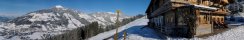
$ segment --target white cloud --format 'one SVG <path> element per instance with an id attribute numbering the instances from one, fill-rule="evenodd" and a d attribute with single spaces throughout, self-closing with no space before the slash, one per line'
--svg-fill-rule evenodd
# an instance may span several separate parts
<path id="1" fill-rule="evenodd" d="M 114 12 L 113 12 L 108 12 L 106 13 L 115 14 Z"/>

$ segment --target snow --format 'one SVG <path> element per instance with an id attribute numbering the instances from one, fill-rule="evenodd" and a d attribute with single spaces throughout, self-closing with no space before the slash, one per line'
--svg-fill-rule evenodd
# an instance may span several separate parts
<path id="1" fill-rule="evenodd" d="M 90 17 L 94 17 L 95 21 L 96 21 L 100 24 L 105 25 L 109 25 L 115 23 L 116 19 L 116 14 L 112 12 L 98 12 L 90 15 L 92 16 Z M 130 18 L 127 16 L 123 16 L 121 13 L 121 18 L 120 16 L 119 21 L 123 21 L 121 20 L 125 18 Z"/>
<path id="2" fill-rule="evenodd" d="M 209 37 L 203 40 L 240 40 L 244 39 L 244 26 L 240 26 L 235 28 L 234 28 L 227 31 L 223 33 L 212 36 Z"/>
<path id="3" fill-rule="evenodd" d="M 201 5 L 193 5 L 196 7 L 200 7 L 201 8 L 213 10 L 217 10 L 218 8 L 205 6 Z"/>
<path id="4" fill-rule="evenodd" d="M 244 13 L 243 12 L 239 12 L 236 16 L 235 14 L 234 17 L 244 17 Z"/>
<path id="5" fill-rule="evenodd" d="M 153 30 L 149 28 L 144 26 L 145 25 L 140 26 L 137 26 L 131 27 L 124 31 L 128 32 L 126 33 L 127 35 L 126 36 L 126 40 L 161 40 L 160 36 L 158 36 L 156 32 Z M 119 40 L 123 40 L 124 39 L 123 35 L 124 37 L 123 32 L 122 32 L 120 33 L 119 34 Z M 110 38 L 110 40 L 114 39 L 112 38 Z M 143 27 L 144 27 L 144 28 L 143 29 Z"/>
<path id="6" fill-rule="evenodd" d="M 42 39 L 42 37 L 44 34 L 47 35 L 45 34 L 50 35 L 55 35 L 60 34 L 64 32 L 64 30 L 69 30 L 67 29 L 71 30 L 71 29 L 84 26 L 84 24 L 82 24 L 77 18 L 73 18 L 75 17 L 69 13 L 63 13 L 65 14 L 59 13 L 52 13 L 54 12 L 46 13 L 42 13 L 34 12 L 36 13 L 32 13 L 25 15 L 32 18 L 27 19 L 27 17 L 21 19 L 25 19 L 28 20 L 32 22 L 41 21 L 47 21 L 47 24 L 35 24 L 35 26 L 41 27 L 39 28 L 35 28 L 37 27 L 32 28 L 30 27 L 33 27 L 32 24 L 25 24 L 19 25 L 15 25 L 15 23 L 1 23 L 0 26 L 0 40 L 26 40 L 30 39 L 28 40 L 38 39 Z M 66 17 L 68 21 L 67 23 L 70 23 L 66 25 L 59 25 L 53 24 L 50 22 L 48 21 L 56 21 L 61 20 L 57 17 L 61 17 L 59 16 Z"/>
<path id="7" fill-rule="evenodd" d="M 42 39 L 42 37 L 41 36 L 45 33 L 36 32 L 38 33 L 34 33 L 31 35 L 29 35 L 27 36 L 33 39 Z"/>
<path id="8" fill-rule="evenodd" d="M 36 21 L 50 21 L 61 20 L 59 19 L 58 19 L 54 13 L 31 13 L 27 15 L 29 15 L 34 16 L 30 19 L 29 20 L 33 22 Z M 52 17 L 53 17 L 53 18 L 52 19 Z"/>
<path id="9" fill-rule="evenodd" d="M 46 26 L 42 25 L 42 29 L 43 31 L 47 31 L 48 29 Z"/>
<path id="10" fill-rule="evenodd" d="M 89 21 L 90 22 L 98 22 L 99 24 L 104 26 L 114 24 L 116 19 L 116 14 L 113 12 L 97 12 L 93 14 L 91 14 L 87 15 L 89 14 L 80 13 L 79 16 L 81 18 L 83 18 Z M 124 17 L 120 17 L 120 21 L 122 21 L 122 19 L 126 18 L 130 18 L 127 16 L 122 16 Z M 102 27 L 105 28 L 107 27 Z"/>
<path id="11" fill-rule="evenodd" d="M 99 23 L 99 24 L 106 25 L 104 22 L 102 22 L 98 19 L 96 17 L 85 14 L 81 14 L 83 13 L 79 14 L 80 19 L 81 18 L 85 18 L 83 19 L 89 20 L 90 24 L 91 22 L 95 22 L 95 21 Z"/>
<path id="12" fill-rule="evenodd" d="M 4 39 L 4 37 L 0 36 L 0 39 Z"/>
<path id="13" fill-rule="evenodd" d="M 129 28 L 132 28 L 132 27 L 137 27 L 138 25 L 147 25 L 148 19 L 146 19 L 146 17 L 145 17 L 136 20 L 130 23 L 118 28 L 118 32 L 121 32 Z M 113 36 L 113 34 L 115 34 L 116 31 L 116 29 L 114 29 L 110 31 L 104 32 L 104 33 L 101 33 L 95 36 L 88 39 L 88 40 L 101 40 L 101 39 L 104 39 Z M 134 34 L 131 35 L 131 36 L 128 37 L 135 37 L 133 36 Z M 135 32 L 135 31 L 131 31 L 131 32 Z M 148 33 L 152 33 L 147 31 Z M 139 38 L 140 38 L 140 35 Z M 139 28 L 141 28 L 139 27 Z M 138 29 L 139 30 L 139 29 Z M 130 31 L 129 32 L 130 32 Z M 145 34 L 146 35 L 146 34 Z M 149 38 L 150 39 L 150 38 Z"/>
<path id="14" fill-rule="evenodd" d="M 86 14 L 81 14 L 83 13 L 79 14 L 79 17 L 89 20 L 89 22 L 94 22 L 94 18 Z"/>
<path id="15" fill-rule="evenodd" d="M 68 23 L 68 27 L 71 28 L 75 28 L 80 27 L 85 25 L 83 24 L 78 20 L 76 19 L 71 15 L 67 13 L 62 14 L 68 19 L 71 19 L 67 21 L 70 23 Z"/>
<path id="16" fill-rule="evenodd" d="M 25 24 L 15 25 L 15 21 L 15 20 L 13 20 L 14 22 L 12 23 L 6 23 L 0 24 L 0 34 L 2 34 L 7 33 L 6 35 L 2 36 L 0 35 L 0 40 L 21 40 L 29 39 L 30 40 L 37 39 L 41 39 L 41 36 L 45 34 L 58 34 L 54 32 L 63 32 L 67 30 L 71 30 L 71 29 L 84 26 L 85 25 L 80 22 L 81 21 L 83 21 L 78 19 L 83 18 L 90 22 L 98 21 L 98 22 L 103 24 L 105 26 L 108 24 L 112 24 L 114 23 L 110 23 L 110 19 L 113 19 L 113 22 L 116 17 L 117 16 L 111 15 L 109 15 L 114 13 L 110 12 L 107 12 L 110 14 L 104 14 L 97 17 L 97 18 L 90 15 L 84 14 L 82 14 L 81 13 L 77 11 L 71 10 L 67 10 L 67 9 L 62 7 L 61 5 L 57 5 L 57 6 L 51 8 L 53 9 L 47 9 L 46 11 L 46 9 L 38 11 L 32 12 L 29 14 L 25 15 L 20 18 L 16 19 L 19 20 L 23 20 L 33 22 L 30 24 Z M 56 24 L 55 25 L 56 21 L 58 23 L 64 21 L 66 22 L 66 18 L 67 20 L 67 25 L 65 24 L 66 25 L 60 24 L 62 25 Z M 75 16 L 78 15 L 76 14 L 72 14 L 75 13 L 80 13 L 80 14 L 78 14 L 80 17 L 80 18 Z M 70 12 L 70 11 L 74 11 L 75 12 Z M 1 38 L 1 37 L 5 37 L 2 39 Z M 22 38 L 24 37 L 24 39 L 20 39 Z M 43 10 L 44 12 L 44 13 L 42 12 Z M 107 18 L 102 18 L 105 17 Z M 101 21 L 102 20 L 104 21 Z M 8 38 L 10 39 L 7 39 Z"/>

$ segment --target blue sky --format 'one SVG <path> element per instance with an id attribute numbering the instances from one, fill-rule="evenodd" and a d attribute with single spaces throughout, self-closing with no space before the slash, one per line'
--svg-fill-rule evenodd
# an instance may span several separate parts
<path id="1" fill-rule="evenodd" d="M 23 15 L 30 12 L 42 9 L 45 9 L 54 7 L 56 5 L 61 5 L 65 7 L 66 8 L 68 8 L 78 10 L 82 12 L 90 13 L 95 12 L 116 12 L 114 11 L 118 9 L 120 10 L 125 14 L 129 16 L 133 16 L 139 14 L 144 14 L 144 13 L 148 6 L 150 2 L 150 0 L 0 0 L 0 15 L 4 15 L 17 16 Z"/>

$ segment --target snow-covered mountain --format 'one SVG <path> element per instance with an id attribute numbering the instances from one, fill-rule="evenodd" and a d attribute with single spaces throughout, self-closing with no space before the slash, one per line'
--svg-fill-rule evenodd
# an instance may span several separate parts
<path id="1" fill-rule="evenodd" d="M 110 12 L 95 12 L 97 13 L 88 14 L 91 15 L 93 18 L 94 16 L 93 20 L 98 22 L 99 23 L 103 25 L 107 25 L 114 24 L 117 18 L 115 17 L 117 16 L 116 13 Z M 120 16 L 119 20 L 122 21 L 122 19 L 127 18 L 129 18 L 129 16 L 121 15 Z"/>
<path id="2" fill-rule="evenodd" d="M 8 23 L 0 23 L 0 39 L 4 40 L 11 39 L 9 40 L 16 39 L 22 39 L 26 40 L 31 39 L 40 39 L 44 37 L 45 36 L 55 35 L 63 33 L 65 31 L 73 29 L 79 27 L 85 26 L 87 24 L 91 24 L 89 23 L 97 21 L 100 25 L 105 25 L 103 26 L 109 25 L 115 23 L 116 15 L 109 12 L 100 12 L 92 14 L 86 14 L 82 12 L 80 12 L 76 10 L 69 9 L 59 5 L 56 6 L 48 9 L 45 9 L 34 11 L 22 16 L 16 18 L 12 20 L 8 21 Z M 124 16 L 120 18 L 122 19 L 125 18 L 129 18 L 126 16 Z"/>
<path id="3" fill-rule="evenodd" d="M 5 22 L 13 18 L 2 16 L 0 16 L 0 22 Z"/>
<path id="4" fill-rule="evenodd" d="M 23 16 L 19 17 L 17 17 L 17 18 L 10 21 L 8 22 L 13 23 L 16 25 L 28 25 L 28 27 L 35 28 L 41 28 L 41 30 L 47 31 L 52 30 L 56 30 L 61 28 L 62 29 L 75 28 L 83 26 L 86 24 L 87 24 L 91 23 L 89 22 L 85 19 L 79 17 L 80 12 L 73 10 L 65 8 L 61 6 L 56 6 L 50 9 L 44 9 L 32 12 L 29 13 Z"/>

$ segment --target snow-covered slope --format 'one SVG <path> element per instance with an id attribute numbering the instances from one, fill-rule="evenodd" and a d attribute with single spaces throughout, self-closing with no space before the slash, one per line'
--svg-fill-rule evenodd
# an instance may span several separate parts
<path id="1" fill-rule="evenodd" d="M 134 21 L 123 26 L 118 28 L 118 32 L 122 32 L 124 30 L 132 27 L 137 26 L 147 25 L 148 19 L 145 18 L 147 17 L 143 17 L 143 18 L 138 19 Z M 99 34 L 95 36 L 88 39 L 89 40 L 99 40 L 108 38 L 114 35 L 116 31 L 116 29 L 113 29 L 113 30 L 102 33 Z"/>
<path id="2" fill-rule="evenodd" d="M 95 12 L 97 13 L 88 14 L 91 15 L 93 18 L 94 16 L 93 20 L 98 22 L 99 23 L 103 25 L 107 25 L 114 24 L 117 18 L 115 17 L 117 16 L 116 13 L 110 12 Z M 129 16 L 121 15 L 120 16 L 119 20 L 122 21 L 122 19 L 127 18 L 129 18 Z"/>
<path id="3" fill-rule="evenodd" d="M 56 30 L 60 29 L 61 30 L 65 30 L 71 28 L 75 28 L 83 26 L 86 24 L 87 24 L 91 23 L 86 20 L 79 17 L 80 12 L 77 12 L 77 11 L 65 8 L 61 7 L 63 6 L 57 5 L 59 6 L 56 6 L 50 9 L 45 9 L 32 12 L 25 15 L 17 18 L 10 21 L 8 22 L 16 24 L 16 26 L 21 25 L 26 25 L 32 28 L 39 28 L 44 31 Z"/>
<path id="4" fill-rule="evenodd" d="M 49 9 L 45 9 L 39 10 L 32 12 L 29 13 L 20 17 L 18 17 L 12 20 L 8 21 L 8 23 L 1 23 L 0 26 L 0 37 L 2 37 L 5 39 L 0 39 L 1 40 L 25 40 L 36 39 L 40 39 L 44 38 L 43 36 L 47 35 L 51 36 L 49 35 L 55 35 L 60 34 L 65 31 L 68 30 L 74 29 L 75 28 L 85 26 L 83 25 L 91 23 L 89 21 L 85 19 L 80 17 L 80 13 L 82 13 L 75 10 L 70 9 L 62 7 L 63 6 L 58 5 L 58 6 L 53 7 Z"/>

